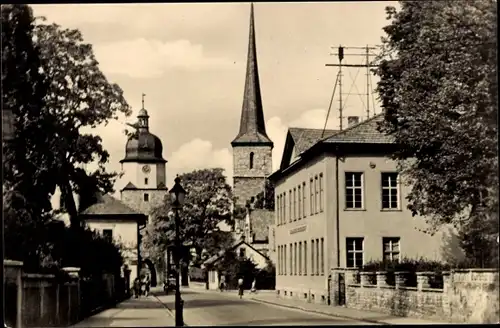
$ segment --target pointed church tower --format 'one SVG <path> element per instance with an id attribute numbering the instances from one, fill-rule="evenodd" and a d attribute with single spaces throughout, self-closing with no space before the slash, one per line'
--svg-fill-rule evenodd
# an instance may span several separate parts
<path id="1" fill-rule="evenodd" d="M 245 84 L 241 117 L 239 133 L 231 143 L 233 151 L 233 186 L 234 194 L 237 198 L 236 204 L 243 205 L 245 202 L 264 190 L 265 178 L 272 173 L 272 153 L 273 143 L 267 135 L 265 125 L 261 95 L 258 70 L 256 48 L 254 22 L 254 9 L 252 2 L 251 7 L 250 18 L 249 41 Z"/>

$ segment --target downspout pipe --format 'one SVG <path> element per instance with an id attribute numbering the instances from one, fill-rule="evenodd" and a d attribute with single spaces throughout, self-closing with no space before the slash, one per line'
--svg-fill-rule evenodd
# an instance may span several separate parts
<path id="1" fill-rule="evenodd" d="M 336 197 L 336 225 L 337 257 L 337 267 L 341 268 L 339 267 L 341 266 L 340 255 L 340 208 L 339 185 L 339 149 L 337 146 L 335 149 L 335 179 L 336 191 L 335 195 Z"/>

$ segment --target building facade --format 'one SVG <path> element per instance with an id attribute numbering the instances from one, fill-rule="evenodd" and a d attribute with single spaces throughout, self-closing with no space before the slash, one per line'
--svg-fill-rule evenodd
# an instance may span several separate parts
<path id="1" fill-rule="evenodd" d="M 407 206 L 406 196 L 410 187 L 405 184 L 398 172 L 397 163 L 389 158 L 396 148 L 391 138 L 378 132 L 377 125 L 383 117 L 379 115 L 342 131 L 327 131 L 304 129 L 289 131 L 280 169 L 269 178 L 274 181 L 276 198 L 275 235 L 277 270 L 276 288 L 283 296 L 299 298 L 316 302 L 326 302 L 328 293 L 328 273 L 332 267 L 358 267 L 372 260 L 414 258 L 441 259 L 443 233 L 439 232 L 432 236 L 423 232 L 427 226 L 423 218 L 413 217 Z"/>
<path id="2" fill-rule="evenodd" d="M 124 262 L 130 271 L 129 283 L 131 287 L 135 278 L 139 276 L 140 269 L 139 264 L 141 262 L 140 258 L 139 247 L 140 232 L 147 222 L 147 216 L 129 207 L 122 202 L 107 194 L 103 195 L 99 194 L 95 203 L 84 210 L 79 214 L 80 219 L 92 230 L 96 231 L 116 244 L 121 246 Z"/>

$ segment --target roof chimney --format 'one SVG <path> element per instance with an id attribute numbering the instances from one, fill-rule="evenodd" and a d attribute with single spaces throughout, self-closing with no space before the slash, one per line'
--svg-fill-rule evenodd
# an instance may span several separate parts
<path id="1" fill-rule="evenodd" d="M 348 127 L 350 127 L 359 123 L 359 116 L 348 116 Z"/>

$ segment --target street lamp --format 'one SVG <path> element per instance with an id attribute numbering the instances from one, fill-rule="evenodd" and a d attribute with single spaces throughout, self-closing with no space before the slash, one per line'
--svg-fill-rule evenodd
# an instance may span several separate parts
<path id="1" fill-rule="evenodd" d="M 178 176 L 174 179 L 175 183 L 173 187 L 169 192 L 171 197 L 172 203 L 172 207 L 175 212 L 175 245 L 177 253 L 177 256 L 175 256 L 175 263 L 177 271 L 175 278 L 176 279 L 175 302 L 175 321 L 176 327 L 184 326 L 183 317 L 183 302 L 181 298 L 180 287 L 179 275 L 181 271 L 180 266 L 180 258 L 181 250 L 179 225 L 180 227 L 179 211 L 182 207 L 184 203 L 186 192 L 180 184 L 180 179 Z"/>

